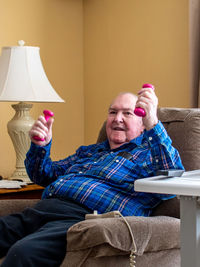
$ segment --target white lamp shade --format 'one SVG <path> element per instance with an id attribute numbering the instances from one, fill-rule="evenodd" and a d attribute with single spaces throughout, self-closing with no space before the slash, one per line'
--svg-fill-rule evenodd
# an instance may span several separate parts
<path id="1" fill-rule="evenodd" d="M 2 47 L 2 53 L 0 57 L 0 101 L 4 101 L 45 102 L 64 102 L 55 91 L 51 85 L 46 75 L 41 62 L 39 51 L 39 47 L 25 46 L 15 46 L 11 47 Z"/>

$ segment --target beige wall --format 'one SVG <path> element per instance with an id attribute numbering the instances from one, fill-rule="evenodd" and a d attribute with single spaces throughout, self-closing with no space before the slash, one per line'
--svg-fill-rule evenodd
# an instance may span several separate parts
<path id="1" fill-rule="evenodd" d="M 188 0 L 142 0 L 138 1 L 134 0 L 85 0 L 84 3 L 84 62 L 85 66 L 84 70 L 85 118 L 85 140 L 87 144 L 95 141 L 98 128 L 106 116 L 107 107 L 113 97 L 120 91 L 131 91 L 135 93 L 139 90 L 143 83 L 154 83 L 160 106 L 169 106 L 186 107 L 190 105 L 188 66 Z"/>
<path id="2" fill-rule="evenodd" d="M 0 0 L 0 46 L 16 45 L 19 39 L 24 39 L 28 45 L 35 45 L 40 47 L 40 53 L 48 78 L 60 96 L 66 100 L 66 104 L 34 104 L 32 114 L 35 119 L 44 108 L 51 108 L 55 113 L 54 138 L 52 150 L 52 159 L 58 159 L 72 153 L 81 144 L 87 144 L 95 142 L 98 130 L 106 115 L 108 105 L 113 97 L 121 91 L 131 91 L 136 93 L 143 83 L 149 82 L 155 84 L 160 106 L 169 106 L 186 107 L 190 105 L 188 67 L 188 0 L 170 0 L 164 1 L 156 0 L 48 0 Z M 15 114 L 9 103 L 0 103 L 0 146 L 1 150 L 0 175 L 6 176 L 11 174 L 15 164 L 15 153 L 10 139 L 6 130 L 6 123 Z"/>
<path id="3" fill-rule="evenodd" d="M 0 47 L 17 45 L 17 41 L 23 39 L 27 45 L 39 46 L 41 58 L 47 75 L 53 86 L 60 96 L 66 100 L 65 104 L 34 104 L 32 111 L 32 116 L 36 119 L 45 107 L 53 110 L 55 114 L 55 120 L 53 132 L 54 138 L 52 149 L 52 159 L 58 159 L 63 157 L 67 154 L 73 153 L 75 148 L 84 142 L 83 133 L 84 129 L 83 98 L 83 53 L 82 49 L 83 37 L 83 19 L 82 0 L 5 0 L 0 0 Z M 0 147 L 1 151 L 0 170 L 0 175 L 7 176 L 11 174 L 14 169 L 15 163 L 15 154 L 13 146 L 7 132 L 7 122 L 13 117 L 14 113 L 9 103 L 0 102 Z"/>

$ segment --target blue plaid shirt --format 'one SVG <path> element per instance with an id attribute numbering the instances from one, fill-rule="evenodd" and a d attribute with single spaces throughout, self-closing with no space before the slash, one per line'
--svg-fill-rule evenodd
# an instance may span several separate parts
<path id="1" fill-rule="evenodd" d="M 144 131 L 144 133 L 138 137 L 114 150 L 111 150 L 108 141 L 102 143 L 79 147 L 75 154 L 59 161 L 51 161 L 50 154 L 51 143 L 44 147 L 38 146 L 32 143 L 26 157 L 25 164 L 30 179 L 34 182 L 45 187 L 42 198 L 55 197 L 65 199 L 71 199 L 101 213 L 114 210 L 118 210 L 125 216 L 135 215 L 138 216 L 150 216 L 152 208 L 159 204 L 161 200 L 166 200 L 175 196 L 169 195 L 134 192 L 134 180 L 156 175 L 156 171 L 160 169 L 184 169 L 177 151 L 171 144 L 171 140 L 167 134 L 163 125 L 160 121 L 154 128 L 149 131 Z M 128 160 L 121 152 L 125 152 L 129 156 Z"/>

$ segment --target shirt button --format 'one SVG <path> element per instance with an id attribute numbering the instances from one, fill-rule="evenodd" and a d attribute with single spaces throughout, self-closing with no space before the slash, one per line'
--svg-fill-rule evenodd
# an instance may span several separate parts
<path id="1" fill-rule="evenodd" d="M 159 161 L 157 158 L 156 160 L 157 164 Z"/>
<path id="2" fill-rule="evenodd" d="M 116 162 L 119 162 L 119 160 L 116 160 Z"/>
<path id="3" fill-rule="evenodd" d="M 82 174 L 84 172 L 80 171 L 79 170 L 79 174 Z"/>
<path id="4" fill-rule="evenodd" d="M 52 196 L 52 193 L 49 193 L 49 196 Z"/>
<path id="5" fill-rule="evenodd" d="M 98 162 L 94 161 L 94 165 L 95 164 Z"/>
<path id="6" fill-rule="evenodd" d="M 64 181 L 62 180 L 64 179 L 60 179 L 60 182 Z"/>
<path id="7" fill-rule="evenodd" d="M 152 137 L 149 137 L 149 141 L 153 140 L 152 139 Z"/>

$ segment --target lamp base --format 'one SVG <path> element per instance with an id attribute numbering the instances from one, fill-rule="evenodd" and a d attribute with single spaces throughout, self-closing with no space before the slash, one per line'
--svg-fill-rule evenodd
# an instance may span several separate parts
<path id="1" fill-rule="evenodd" d="M 26 171 L 24 166 L 24 169 L 23 167 L 21 168 L 19 167 L 17 168 L 16 166 L 16 168 L 12 175 L 6 179 L 11 180 L 22 181 L 28 183 L 28 184 L 32 183 L 28 176 Z"/>
<path id="2" fill-rule="evenodd" d="M 9 135 L 10 135 L 16 154 L 16 168 L 11 176 L 6 179 L 13 180 L 18 180 L 23 181 L 28 183 L 32 183 L 30 179 L 29 178 L 24 165 L 24 161 L 26 156 L 26 154 L 30 146 L 29 130 L 30 130 L 34 122 L 34 121 L 30 115 L 29 111 L 32 107 L 32 104 L 29 104 L 22 102 L 19 103 L 11 106 L 14 108 L 16 112 L 13 118 L 9 121 L 7 126 Z"/>

